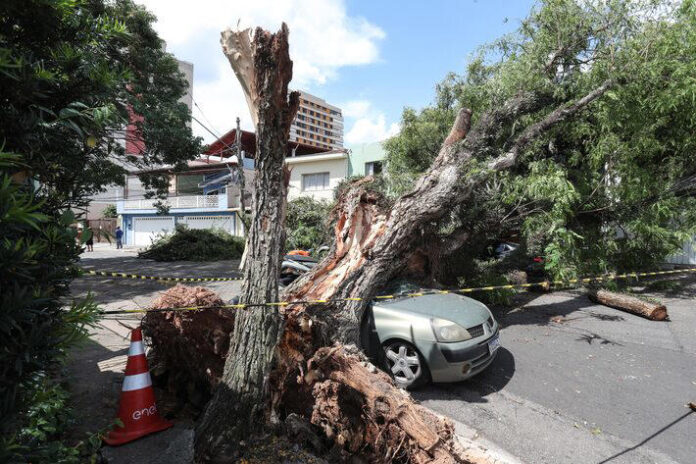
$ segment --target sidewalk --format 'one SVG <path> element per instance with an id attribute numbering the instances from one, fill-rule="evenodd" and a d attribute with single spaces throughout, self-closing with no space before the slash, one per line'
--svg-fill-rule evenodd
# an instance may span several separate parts
<path id="1" fill-rule="evenodd" d="M 125 368 L 130 340 L 130 331 L 139 324 L 140 317 L 127 316 L 121 320 L 105 319 L 101 320 L 96 327 L 91 330 L 87 342 L 71 352 L 66 366 L 72 406 L 75 410 L 84 412 L 73 431 L 73 437 L 81 439 L 90 434 L 102 430 L 110 425 L 115 417 Z"/>

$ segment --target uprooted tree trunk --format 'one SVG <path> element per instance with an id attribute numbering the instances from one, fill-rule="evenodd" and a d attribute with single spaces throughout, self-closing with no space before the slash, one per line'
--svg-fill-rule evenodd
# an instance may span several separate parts
<path id="1" fill-rule="evenodd" d="M 360 297 L 356 300 L 320 306 L 296 305 L 284 311 L 284 331 L 276 306 L 243 310 L 237 316 L 222 381 L 197 430 L 196 453 L 198 461 L 228 461 L 240 439 L 255 432 L 265 422 L 266 400 L 264 392 L 270 389 L 271 411 L 300 414 L 320 428 L 334 444 L 371 462 L 389 462 L 395 458 L 402 462 L 465 462 L 451 438 L 451 424 L 435 419 L 356 354 L 351 354 L 342 347 L 326 348 L 337 342 L 352 346 L 359 343 L 359 326 L 366 304 L 386 282 L 411 265 L 412 252 L 425 237 L 433 236 L 440 222 L 455 205 L 463 203 L 496 172 L 513 167 L 524 148 L 542 134 L 586 107 L 612 85 L 608 81 L 575 102 L 561 102 L 559 107 L 509 140 L 507 152 L 490 155 L 503 125 L 549 106 L 549 96 L 523 92 L 500 106 L 482 115 L 472 128 L 470 110 L 462 109 L 431 168 L 420 178 L 413 189 L 390 206 L 380 195 L 369 189 L 370 177 L 353 184 L 340 198 L 334 212 L 336 218 L 335 241 L 327 258 L 285 292 L 284 300 L 291 301 Z M 253 115 L 257 115 L 257 162 L 254 199 L 254 217 L 249 237 L 250 253 L 242 302 L 277 301 L 277 275 L 282 243 L 285 194 L 282 159 L 296 100 L 287 103 L 286 92 L 291 63 L 287 55 L 287 30 L 284 26 L 276 36 L 257 30 L 252 44 L 245 33 L 223 32 L 223 46 L 247 95 Z"/>
<path id="2" fill-rule="evenodd" d="M 327 376 L 344 397 L 356 396 L 369 403 L 376 398 L 395 398 L 394 385 L 381 382 L 366 366 L 346 361 L 344 353 L 334 353 L 333 373 L 315 377 L 312 368 L 321 352 L 316 348 L 334 343 L 359 344 L 359 326 L 366 304 L 386 282 L 400 274 L 411 265 L 412 251 L 417 249 L 424 238 L 435 234 L 438 222 L 458 203 L 463 202 L 495 172 L 514 166 L 522 149 L 541 134 L 585 107 L 605 92 L 612 84 L 608 81 L 583 98 L 554 110 L 539 122 L 528 127 L 511 143 L 509 151 L 493 159 L 486 156 L 490 142 L 504 123 L 545 107 L 549 100 L 533 94 L 518 95 L 499 108 L 482 115 L 475 127 L 471 127 L 471 110 L 462 109 L 432 166 L 419 180 L 412 191 L 399 199 L 390 208 L 379 194 L 369 189 L 369 178 L 354 183 L 339 199 L 335 209 L 335 241 L 327 257 L 309 273 L 296 281 L 285 293 L 284 300 L 290 301 L 361 297 L 359 301 L 349 301 L 338 304 L 318 307 L 295 306 L 287 315 L 287 328 L 278 347 L 281 356 L 275 370 L 272 391 L 274 405 L 284 405 L 287 410 L 296 399 L 287 397 L 295 385 L 294 378 L 311 388 L 313 401 L 311 420 L 346 449 L 357 450 L 371 462 L 389 462 L 387 450 L 394 446 L 396 435 L 404 438 L 402 462 L 426 462 L 431 459 L 441 462 L 463 462 L 464 458 L 453 445 L 444 429 L 433 426 L 410 398 L 382 403 L 382 417 L 389 417 L 386 429 L 383 422 L 373 420 L 369 409 L 342 410 L 316 417 L 332 400 L 322 396 Z M 431 442 L 411 433 L 413 424 L 401 421 L 406 417 L 415 420 L 416 427 L 439 437 Z M 384 448 L 372 441 L 383 429 L 391 432 Z M 356 435 L 363 448 L 350 444 Z M 364 377 L 373 381 L 361 382 L 353 380 Z M 351 433 L 345 432 L 346 424 L 350 424 Z M 314 325 L 309 330 L 309 317 Z"/>
<path id="3" fill-rule="evenodd" d="M 204 288 L 178 285 L 161 294 L 150 307 L 155 311 L 148 311 L 142 321 L 142 326 L 152 345 L 151 372 L 153 378 L 170 392 L 196 408 L 202 408 L 221 378 L 233 328 L 235 313 L 225 309 L 217 309 L 225 303 L 216 293 Z M 187 311 L 164 311 L 166 308 L 205 307 L 214 309 L 199 312 Z"/>
<path id="4" fill-rule="evenodd" d="M 286 293 L 286 300 L 345 298 L 360 296 L 362 300 L 334 306 L 330 310 L 317 312 L 317 318 L 324 324 L 327 340 L 338 340 L 345 343 L 354 343 L 358 341 L 359 325 L 365 305 L 376 293 L 380 286 L 403 271 L 409 260 L 411 253 L 422 239 L 435 233 L 439 221 L 457 204 L 465 203 L 474 190 L 483 184 L 494 173 L 514 166 L 522 150 L 532 141 L 555 125 L 577 113 L 601 95 L 611 86 L 611 81 L 604 84 L 577 101 L 557 108 L 540 121 L 527 127 L 511 143 L 511 148 L 505 153 L 492 159 L 488 155 L 491 141 L 505 122 L 539 110 L 548 104 L 547 98 L 534 94 L 521 94 L 482 116 L 474 127 L 470 127 L 471 111 L 465 108 L 460 111 L 449 134 L 431 167 L 418 181 L 412 191 L 400 197 L 391 208 L 387 208 L 380 195 L 365 188 L 368 178 L 353 184 L 339 200 L 336 209 L 335 242 L 327 258 L 310 272 L 297 281 Z"/>
<path id="5" fill-rule="evenodd" d="M 272 34 L 257 27 L 252 40 L 249 30 L 223 32 L 221 39 L 223 50 L 243 86 L 256 128 L 256 150 L 253 207 L 254 211 L 247 237 L 248 257 L 244 273 L 244 282 L 240 298 L 240 303 L 253 304 L 277 300 L 280 260 L 284 245 L 284 229 L 287 189 L 287 179 L 284 163 L 291 122 L 298 108 L 299 95 L 296 91 L 288 95 L 288 84 L 292 77 L 292 62 L 288 55 L 288 28 L 284 23 L 279 32 Z M 222 378 L 196 430 L 195 453 L 198 461 L 226 462 L 233 459 L 239 442 L 262 429 L 266 422 L 268 384 L 275 348 L 283 327 L 283 320 L 277 308 L 256 306 L 237 314 Z"/>
<path id="6" fill-rule="evenodd" d="M 646 301 L 633 296 L 599 289 L 591 289 L 588 293 L 588 297 L 594 302 L 617 309 L 632 313 L 652 320 L 659 321 L 668 319 L 668 313 L 664 304 Z"/>

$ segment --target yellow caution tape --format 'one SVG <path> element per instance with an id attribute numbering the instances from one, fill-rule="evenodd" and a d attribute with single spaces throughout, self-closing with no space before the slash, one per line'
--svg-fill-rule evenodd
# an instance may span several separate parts
<path id="1" fill-rule="evenodd" d="M 191 277 L 170 277 L 154 276 L 130 274 L 106 271 L 84 270 L 85 274 L 97 276 L 114 277 L 144 280 L 153 280 L 163 282 L 195 282 L 218 281 L 230 281 L 243 280 L 242 276 L 228 277 L 190 278 Z"/>
<path id="2" fill-rule="evenodd" d="M 436 290 L 411 293 L 380 295 L 373 297 L 374 300 L 385 300 L 403 298 L 409 298 L 427 295 L 457 293 L 470 293 L 480 291 L 489 291 L 501 289 L 519 289 L 525 291 L 532 287 L 540 287 L 548 290 L 552 286 L 567 287 L 572 283 L 588 283 L 594 281 L 615 280 L 633 277 L 635 278 L 647 276 L 664 275 L 691 272 L 696 272 L 696 268 L 688 268 L 668 271 L 642 272 L 637 272 L 613 275 L 578 278 L 565 280 L 545 281 L 535 283 L 509 284 L 494 286 L 476 287 L 447 290 Z M 190 307 L 159 309 L 141 309 L 110 311 L 102 312 L 105 314 L 144 313 L 150 311 L 176 311 L 210 309 L 244 309 L 252 307 L 283 307 L 297 305 L 308 305 L 347 302 L 348 301 L 364 301 L 369 299 L 358 297 L 275 302 L 223 305 L 212 307 L 194 306 Z M 181 278 L 146 276 L 100 271 L 84 271 L 88 274 L 150 280 L 169 281 L 216 281 L 242 280 L 242 277 L 213 278 Z"/>

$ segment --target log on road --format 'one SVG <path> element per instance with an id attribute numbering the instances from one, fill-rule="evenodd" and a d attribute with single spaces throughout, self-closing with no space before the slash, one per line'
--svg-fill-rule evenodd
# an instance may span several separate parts
<path id="1" fill-rule="evenodd" d="M 587 294 L 591 301 L 617 309 L 625 311 L 647 318 L 651 320 L 660 321 L 668 319 L 667 309 L 663 304 L 646 301 L 633 296 L 604 290 L 592 290 Z"/>

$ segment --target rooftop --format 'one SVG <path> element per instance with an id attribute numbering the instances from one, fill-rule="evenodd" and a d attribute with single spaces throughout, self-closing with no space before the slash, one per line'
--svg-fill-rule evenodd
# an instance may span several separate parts
<path id="1" fill-rule="evenodd" d="M 208 149 L 204 153 L 204 155 L 211 155 L 223 157 L 228 157 L 233 153 L 236 140 L 236 129 L 232 129 L 210 145 Z M 326 149 L 298 142 L 288 142 L 288 152 L 286 156 L 293 156 L 293 150 L 295 151 L 294 156 L 302 156 L 316 154 L 326 152 Z M 241 130 L 241 146 L 246 158 L 254 158 L 256 147 L 255 133 L 250 131 Z"/>

